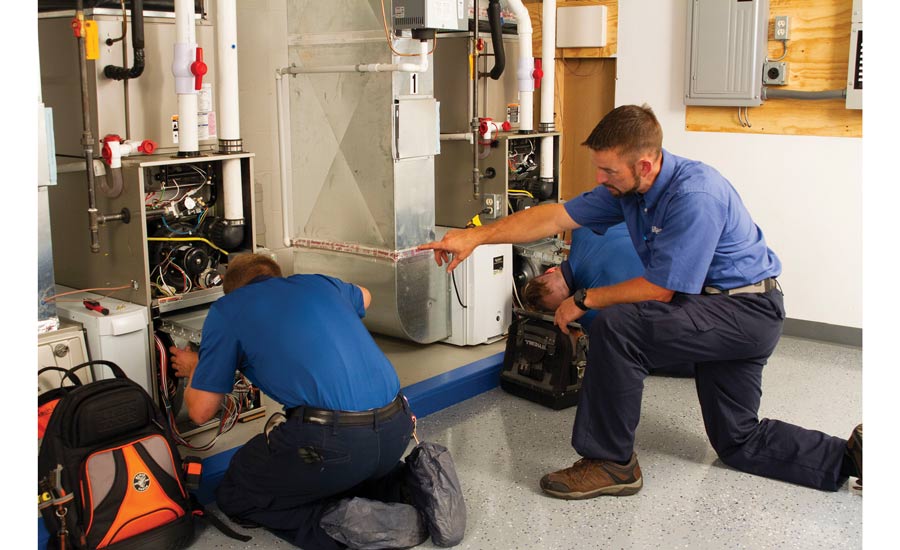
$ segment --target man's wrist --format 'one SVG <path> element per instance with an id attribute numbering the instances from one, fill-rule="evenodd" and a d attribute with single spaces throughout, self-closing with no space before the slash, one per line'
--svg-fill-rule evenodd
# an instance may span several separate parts
<path id="1" fill-rule="evenodd" d="M 590 309 L 585 302 L 587 298 L 587 289 L 581 288 L 576 291 L 573 296 L 573 300 L 576 306 L 580 309 L 584 311 L 588 311 Z"/>

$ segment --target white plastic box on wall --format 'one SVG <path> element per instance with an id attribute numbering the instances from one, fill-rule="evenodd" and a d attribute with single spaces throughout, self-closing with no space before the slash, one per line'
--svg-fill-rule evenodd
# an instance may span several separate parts
<path id="1" fill-rule="evenodd" d="M 149 319 L 146 307 L 88 292 L 80 292 L 66 297 L 57 301 L 58 317 L 81 323 L 86 333 L 89 353 L 93 360 L 100 359 L 116 363 L 130 379 L 144 387 L 150 394 L 154 395 L 150 381 L 149 342 Z M 85 299 L 95 300 L 110 311 L 108 315 L 87 309 L 81 301 Z M 99 367 L 93 371 L 97 380 L 113 377 L 107 368 Z M 55 293 L 59 294 L 74 290 L 57 284 Z"/>
<path id="2" fill-rule="evenodd" d="M 607 46 L 607 7 L 602 5 L 596 6 L 585 6 L 557 7 L 556 47 L 560 48 L 603 47 Z"/>

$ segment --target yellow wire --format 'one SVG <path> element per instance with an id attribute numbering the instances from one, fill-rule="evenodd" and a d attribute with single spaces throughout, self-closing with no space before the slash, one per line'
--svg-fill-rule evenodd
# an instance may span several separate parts
<path id="1" fill-rule="evenodd" d="M 208 240 L 204 238 L 196 237 L 176 238 L 154 237 L 150 237 L 146 240 L 151 241 L 198 241 L 203 242 L 222 253 L 228 256 L 228 252 L 218 247 Z"/>
<path id="2" fill-rule="evenodd" d="M 531 198 L 534 198 L 533 194 L 532 194 L 526 190 L 510 189 L 506 192 L 512 194 L 522 194 L 526 195 Z"/>

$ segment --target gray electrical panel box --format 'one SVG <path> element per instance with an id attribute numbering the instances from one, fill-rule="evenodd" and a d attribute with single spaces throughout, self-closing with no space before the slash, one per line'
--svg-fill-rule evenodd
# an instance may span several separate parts
<path id="1" fill-rule="evenodd" d="M 395 30 L 414 29 L 435 29 L 456 31 L 467 30 L 468 26 L 468 15 L 463 0 L 393 0 L 393 26 Z"/>
<path id="2" fill-rule="evenodd" d="M 862 25 L 862 0 L 853 0 L 852 9 L 850 47 L 850 54 L 848 66 L 848 81 L 845 105 L 847 109 L 862 109 L 863 79 Z"/>
<path id="3" fill-rule="evenodd" d="M 688 9 L 684 104 L 689 105 L 722 106 L 757 106 L 761 105 L 762 72 L 767 53 L 769 0 L 688 0 Z"/>

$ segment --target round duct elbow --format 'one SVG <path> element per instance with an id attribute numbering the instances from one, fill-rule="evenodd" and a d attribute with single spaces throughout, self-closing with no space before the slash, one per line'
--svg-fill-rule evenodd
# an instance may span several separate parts
<path id="1" fill-rule="evenodd" d="M 209 230 L 210 240 L 217 246 L 225 250 L 230 251 L 237 249 L 240 246 L 244 239 L 245 226 L 242 219 L 238 222 L 217 219 L 211 226 Z"/>

